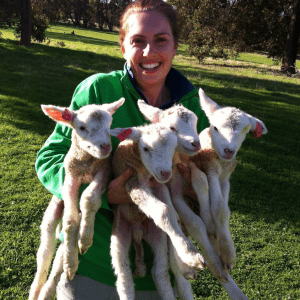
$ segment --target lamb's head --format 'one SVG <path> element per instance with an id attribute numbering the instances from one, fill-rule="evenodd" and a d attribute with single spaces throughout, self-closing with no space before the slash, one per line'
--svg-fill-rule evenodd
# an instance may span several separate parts
<path id="1" fill-rule="evenodd" d="M 196 154 L 200 149 L 200 144 L 199 137 L 197 131 L 197 123 L 198 119 L 195 113 L 181 105 L 175 105 L 168 109 L 164 110 L 152 106 L 147 104 L 143 100 L 139 100 L 138 105 L 140 110 L 145 117 L 147 119 L 152 123 L 159 123 L 164 126 L 169 128 L 177 134 L 178 140 L 178 145 L 176 150 L 187 155 L 191 156 Z"/>
<path id="2" fill-rule="evenodd" d="M 125 132 L 126 138 L 138 143 L 139 150 L 141 159 L 144 165 L 151 175 L 160 183 L 165 183 L 171 179 L 172 175 L 172 161 L 176 147 L 178 142 L 176 133 L 172 132 L 169 128 L 164 127 L 159 124 L 152 124 L 144 126 L 127 128 L 128 129 L 120 128 L 111 129 L 109 134 L 119 137 Z"/>
<path id="3" fill-rule="evenodd" d="M 65 125 L 72 128 L 76 134 L 75 135 L 76 142 L 80 148 L 97 158 L 102 159 L 108 157 L 110 154 L 112 149 L 109 131 L 112 121 L 112 114 L 123 104 L 125 99 L 121 98 L 120 100 L 108 104 L 98 105 L 93 104 L 81 107 L 80 109 L 75 111 L 68 108 L 49 105 L 42 105 L 42 109 L 45 114 L 58 123 Z"/>
<path id="4" fill-rule="evenodd" d="M 258 137 L 268 132 L 264 123 L 260 120 L 234 107 L 221 107 L 207 96 L 202 89 L 199 89 L 200 103 L 202 108 L 209 119 L 210 123 L 210 131 L 213 147 L 222 161 L 231 161 L 236 155 L 245 138 L 247 133 L 251 130 L 254 137 Z"/>

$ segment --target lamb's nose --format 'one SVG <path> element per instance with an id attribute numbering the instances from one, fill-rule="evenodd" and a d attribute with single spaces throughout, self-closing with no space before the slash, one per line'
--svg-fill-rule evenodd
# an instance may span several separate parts
<path id="1" fill-rule="evenodd" d="M 110 150 L 111 146 L 112 145 L 107 144 L 104 144 L 100 145 L 100 148 L 104 150 L 106 152 L 108 152 Z"/>
<path id="2" fill-rule="evenodd" d="M 198 150 L 200 150 L 200 142 L 195 141 L 191 143 L 192 146 Z"/>
<path id="3" fill-rule="evenodd" d="M 225 148 L 224 151 L 225 154 L 229 155 L 233 155 L 235 152 L 235 150 L 231 150 L 227 148 Z"/>
<path id="4" fill-rule="evenodd" d="M 170 178 L 171 176 L 171 171 L 162 171 L 160 172 L 162 177 L 166 180 Z"/>

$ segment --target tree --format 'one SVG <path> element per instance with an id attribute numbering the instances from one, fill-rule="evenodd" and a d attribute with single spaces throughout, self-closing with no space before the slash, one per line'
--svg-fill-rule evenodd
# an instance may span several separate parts
<path id="1" fill-rule="evenodd" d="M 296 69 L 295 65 L 296 61 L 300 34 L 300 0 L 295 0 L 293 6 L 291 19 L 288 33 L 287 38 L 285 49 L 283 54 L 281 70 L 287 73 L 291 73 L 292 74 L 296 73 Z"/>
<path id="2" fill-rule="evenodd" d="M 226 58 L 230 55 L 234 55 L 240 52 L 245 51 L 251 52 L 256 51 L 264 51 L 271 57 L 279 59 L 283 58 L 284 52 L 293 48 L 293 60 L 296 56 L 297 52 L 294 48 L 298 45 L 299 35 L 297 28 L 299 31 L 299 16 L 299 5 L 296 10 L 296 5 L 300 0 L 202 0 L 169 0 L 168 2 L 176 6 L 184 23 L 183 29 L 190 34 L 185 34 L 189 52 L 200 60 L 209 56 Z M 288 44 L 289 39 L 294 41 Z M 288 35 L 289 31 L 294 33 Z M 291 15 L 295 16 L 294 21 Z"/>
<path id="3" fill-rule="evenodd" d="M 31 6 L 30 0 L 22 0 L 22 4 L 21 23 L 21 36 L 20 45 L 22 45 L 28 47 L 30 46 L 31 40 L 32 21 Z"/>
<path id="4" fill-rule="evenodd" d="M 71 20 L 75 26 L 81 26 L 81 21 L 84 21 L 84 25 L 86 28 L 87 24 L 87 21 L 90 17 L 89 12 L 90 8 L 89 4 L 89 0 L 63 0 L 62 2 L 61 0 L 61 5 L 62 11 L 64 15 L 67 19 L 71 19 Z"/>

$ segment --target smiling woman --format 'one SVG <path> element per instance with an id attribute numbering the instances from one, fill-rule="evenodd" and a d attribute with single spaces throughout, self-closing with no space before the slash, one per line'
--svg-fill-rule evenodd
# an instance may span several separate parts
<path id="1" fill-rule="evenodd" d="M 79 84 L 75 91 L 70 108 L 76 110 L 85 105 L 111 103 L 124 96 L 126 102 L 118 110 L 114 116 L 111 128 L 121 127 L 125 128 L 143 125 L 145 120 L 137 105 L 138 100 L 142 98 L 147 103 L 155 107 L 167 108 L 179 102 L 198 115 L 197 131 L 199 132 L 208 126 L 208 121 L 200 107 L 197 90 L 185 77 L 172 67 L 172 61 L 177 51 L 178 41 L 177 18 L 173 7 L 161 0 L 139 0 L 129 4 L 121 18 L 120 43 L 121 49 L 126 62 L 123 70 L 115 71 L 108 74 L 101 73 L 93 75 Z M 71 281 L 62 276 L 57 286 L 57 299 L 119 299 L 115 286 L 116 279 L 111 265 L 110 250 L 110 243 L 114 216 L 112 209 L 108 204 L 132 203 L 125 188 L 125 183 L 133 173 L 132 169 L 128 169 L 110 182 L 106 193 L 102 196 L 101 207 L 96 215 L 93 244 L 85 255 L 81 255 L 77 273 Z M 36 168 L 39 179 L 51 193 L 62 199 L 62 191 L 65 173 L 63 165 L 64 158 L 70 147 L 71 130 L 59 124 L 37 155 Z M 135 279 L 136 299 L 160 299 L 150 273 L 153 262 L 153 258 L 150 248 L 145 244 L 145 260 L 147 267 L 147 273 L 145 277 Z M 116 139 L 112 139 L 113 153 L 119 143 Z"/>
<path id="2" fill-rule="evenodd" d="M 135 14 L 130 15 L 126 23 L 127 27 L 127 33 L 121 47 L 123 55 L 132 71 L 137 85 L 148 100 L 149 103 L 154 106 L 159 106 L 171 100 L 169 91 L 165 84 L 165 79 L 171 68 L 172 62 L 177 50 L 177 44 L 174 40 L 171 28 L 166 18 L 160 13 L 149 11 L 145 11 Z"/>

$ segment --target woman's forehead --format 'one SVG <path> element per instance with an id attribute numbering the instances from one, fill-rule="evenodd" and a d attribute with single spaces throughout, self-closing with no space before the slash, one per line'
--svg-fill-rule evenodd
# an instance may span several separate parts
<path id="1" fill-rule="evenodd" d="M 126 35 L 132 36 L 135 35 L 143 35 L 154 34 L 152 35 L 161 34 L 167 34 L 172 35 L 172 30 L 170 25 L 166 17 L 164 17 L 161 13 L 152 11 L 139 11 L 134 13 L 133 13 L 128 17 L 126 27 Z"/>

